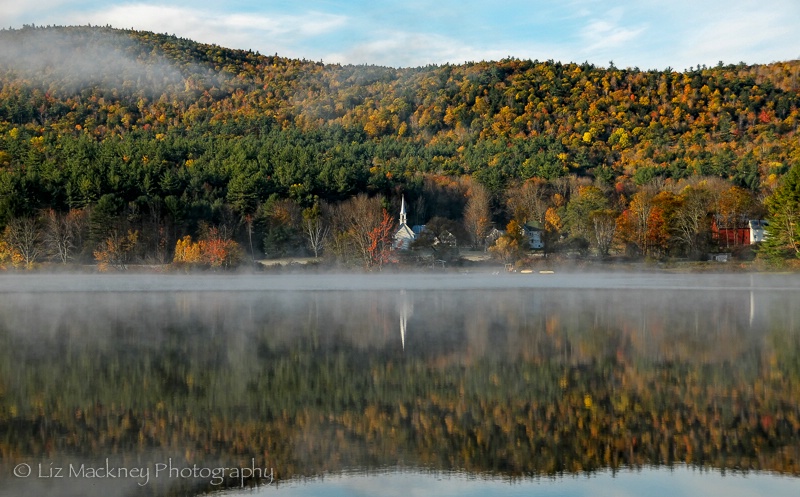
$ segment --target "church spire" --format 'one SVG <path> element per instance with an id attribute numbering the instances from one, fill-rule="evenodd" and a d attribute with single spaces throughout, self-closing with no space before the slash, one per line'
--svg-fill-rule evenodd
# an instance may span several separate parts
<path id="1" fill-rule="evenodd" d="M 407 223 L 407 218 L 405 205 L 404 196 L 403 196 L 401 201 L 400 220 L 400 225 L 406 225 Z"/>

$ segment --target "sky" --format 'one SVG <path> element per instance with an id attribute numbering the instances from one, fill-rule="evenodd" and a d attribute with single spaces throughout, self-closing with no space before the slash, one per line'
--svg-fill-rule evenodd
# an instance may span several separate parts
<path id="1" fill-rule="evenodd" d="M 612 61 L 616 67 L 682 70 L 699 65 L 713 66 L 720 62 L 757 64 L 800 59 L 800 0 L 785 0 L 482 0 L 293 0 L 164 1 L 0 0 L 0 28 L 20 28 L 24 25 L 99 25 L 166 33 L 204 43 L 329 63 L 360 64 L 407 67 L 509 58 L 589 63 L 606 68 Z"/>

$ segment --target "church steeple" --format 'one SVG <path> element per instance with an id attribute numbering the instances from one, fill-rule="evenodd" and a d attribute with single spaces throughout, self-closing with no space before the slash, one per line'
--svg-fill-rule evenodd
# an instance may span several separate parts
<path id="1" fill-rule="evenodd" d="M 403 195 L 401 202 L 399 225 L 394 237 L 394 247 L 401 250 L 408 250 L 412 241 L 415 240 L 416 236 L 412 230 L 407 224 L 407 214 L 404 196 Z"/>

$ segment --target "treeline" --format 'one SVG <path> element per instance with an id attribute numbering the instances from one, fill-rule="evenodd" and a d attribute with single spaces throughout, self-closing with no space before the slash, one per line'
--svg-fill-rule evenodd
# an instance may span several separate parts
<path id="1" fill-rule="evenodd" d="M 91 226 L 69 258 L 86 261 L 102 260 L 93 253 L 107 251 L 109 238 L 137 237 L 131 258 L 142 261 L 171 261 L 178 241 L 189 235 L 196 240 L 215 230 L 240 246 L 243 259 L 294 253 L 334 255 L 304 236 L 299 222 L 305 209 L 320 213 L 335 241 L 334 224 L 323 211 L 361 193 L 374 198 L 394 217 L 403 194 L 410 206 L 411 224 L 423 224 L 437 217 L 461 227 L 459 245 L 483 246 L 489 228 L 533 222 L 548 231 L 549 248 L 658 257 L 673 255 L 697 257 L 711 248 L 711 223 L 732 229 L 768 213 L 764 203 L 800 156 L 797 136 L 800 62 L 699 67 L 680 73 L 517 59 L 408 69 L 331 65 L 200 44 L 168 35 L 94 27 L 0 30 L 0 226 L 33 219 L 40 228 L 51 209 L 59 216 L 86 217 Z M 359 261 L 364 258 L 355 249 L 338 253 L 337 260 Z M 522 190 L 534 190 L 535 206 L 518 200 Z M 6 257 L 31 260 L 12 246 Z M 782 244 L 777 253 L 793 253 L 792 244 Z M 301 212 L 300 218 L 284 215 L 286 209 Z M 338 233 L 340 241 L 351 237 L 346 230 Z"/>

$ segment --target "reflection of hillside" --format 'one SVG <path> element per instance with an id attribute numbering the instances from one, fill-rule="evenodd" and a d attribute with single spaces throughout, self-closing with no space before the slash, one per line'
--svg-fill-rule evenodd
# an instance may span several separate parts
<path id="1" fill-rule="evenodd" d="M 550 289 L 479 292 L 362 292 L 121 294 L 5 296 L 0 307 L 0 452 L 3 462 L 29 457 L 103 456 L 106 452 L 183 454 L 188 461 L 247 461 L 251 456 L 274 467 L 281 478 L 359 467 L 403 465 L 510 474 L 551 474 L 629 465 L 686 463 L 724 468 L 754 468 L 800 475 L 800 335 L 796 293 L 760 291 L 758 326 L 751 325 L 750 292 L 567 291 Z M 408 333 L 403 351 L 399 325 L 402 313 L 406 311 Z"/>

